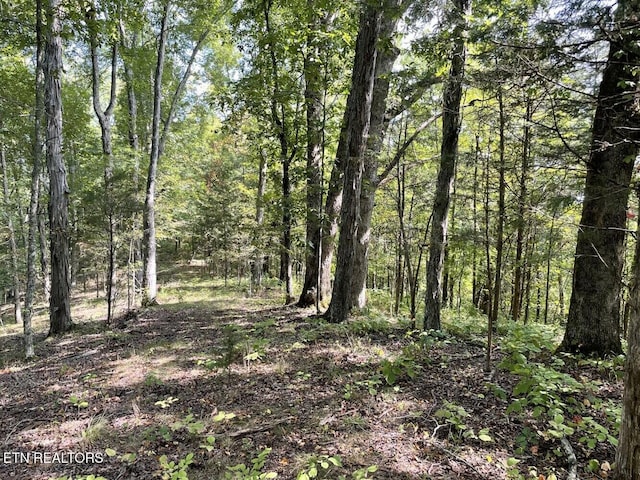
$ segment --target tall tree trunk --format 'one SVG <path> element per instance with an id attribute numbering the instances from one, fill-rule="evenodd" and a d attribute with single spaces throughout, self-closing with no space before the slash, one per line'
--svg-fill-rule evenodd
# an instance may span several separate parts
<path id="1" fill-rule="evenodd" d="M 161 115 L 162 93 L 162 82 L 168 33 L 168 25 L 169 10 L 171 1 L 167 0 L 164 6 L 157 52 L 157 60 L 154 78 L 153 99 L 153 110 L 150 161 L 148 171 L 146 192 L 144 208 L 143 237 L 143 250 L 144 268 L 143 295 L 142 302 L 143 306 L 157 304 L 157 274 L 155 208 L 155 195 L 158 164 L 161 153 Z"/>
<path id="2" fill-rule="evenodd" d="M 295 152 L 290 153 L 289 142 L 288 124 L 285 112 L 285 106 L 280 100 L 281 92 L 277 58 L 274 43 L 272 37 L 272 31 L 270 15 L 273 2 L 269 0 L 265 0 L 263 5 L 264 9 L 265 28 L 268 37 L 268 52 L 270 57 L 273 88 L 271 100 L 271 114 L 273 127 L 280 145 L 280 161 L 282 165 L 282 242 L 280 248 L 280 280 L 285 282 L 285 303 L 293 302 L 292 265 L 292 243 L 291 239 L 292 219 L 292 209 L 290 168 Z"/>
<path id="3" fill-rule="evenodd" d="M 19 254 L 17 246 L 16 237 L 12 216 L 13 209 L 11 206 L 8 174 L 5 151 L 4 142 L 0 140 L 0 165 L 3 175 L 3 191 L 6 221 L 9 237 L 9 241 L 11 260 L 11 274 L 13 286 L 14 306 L 14 316 L 16 323 L 23 323 L 20 287 L 19 262 L 18 259 Z M 0 131 L 2 131 L 2 121 L 0 118 Z"/>
<path id="4" fill-rule="evenodd" d="M 530 147 L 530 124 L 532 116 L 532 102 L 531 98 L 527 96 L 526 101 L 526 108 L 522 147 L 522 156 L 519 183 L 518 206 L 518 212 L 516 242 L 516 250 L 514 280 L 513 293 L 511 305 L 511 313 L 513 321 L 518 321 L 520 317 L 522 305 L 523 281 L 523 255 L 525 239 L 526 221 L 526 208 Z"/>
<path id="5" fill-rule="evenodd" d="M 502 283 L 502 272 L 504 233 L 504 228 L 506 212 L 505 197 L 506 185 L 505 174 L 506 170 L 505 157 L 505 123 L 506 123 L 503 100 L 502 87 L 498 86 L 498 93 L 499 119 L 499 165 L 498 220 L 496 240 L 496 252 L 495 275 L 492 304 L 490 312 L 488 324 L 487 345 L 485 361 L 485 371 L 491 371 L 492 336 L 497 326 L 500 307 Z"/>
<path id="6" fill-rule="evenodd" d="M 389 123 L 385 116 L 390 85 L 390 73 L 399 54 L 399 49 L 393 45 L 392 40 L 399 18 L 398 10 L 403 0 L 386 0 L 384 3 L 378 42 L 381 44 L 376 61 L 369 129 L 366 150 L 364 155 L 363 179 L 360 193 L 357 232 L 353 265 L 353 275 L 351 286 L 351 307 L 362 308 L 366 305 L 366 282 L 368 267 L 368 253 L 371 236 L 371 222 L 375 200 L 375 194 L 379 184 L 378 169 L 378 158 L 382 148 L 387 129 Z M 407 1 L 402 9 L 406 8 Z"/>
<path id="7" fill-rule="evenodd" d="M 42 278 L 43 297 L 44 303 L 49 303 L 51 295 L 51 271 L 50 252 L 48 248 L 47 249 L 48 243 L 47 221 L 48 213 L 43 206 L 39 207 L 38 220 L 38 230 L 40 250 L 40 266 Z M 45 178 L 40 183 L 45 184 Z"/>
<path id="8" fill-rule="evenodd" d="M 262 280 L 264 261 L 264 254 L 262 250 L 262 245 L 263 241 L 262 234 L 262 229 L 264 221 L 265 208 L 264 197 L 266 191 L 267 175 L 267 153 L 261 149 L 260 156 L 258 186 L 256 196 L 256 210 L 255 219 L 256 223 L 253 238 L 253 249 L 254 247 L 253 262 L 251 268 L 251 283 L 258 287 L 262 284 Z"/>
<path id="9" fill-rule="evenodd" d="M 113 157 L 111 128 L 114 108 L 116 103 L 117 75 L 117 45 L 114 41 L 111 50 L 111 70 L 109 102 L 107 108 L 103 110 L 100 99 L 100 80 L 96 15 L 95 8 L 90 8 L 86 14 L 86 22 L 89 33 L 90 52 L 92 69 L 92 86 L 93 108 L 100 126 L 102 149 L 105 164 L 104 175 L 105 189 L 104 194 L 105 210 L 107 221 L 107 280 L 106 287 L 107 315 L 106 322 L 110 323 L 112 319 L 116 293 L 117 272 L 116 267 L 116 244 L 115 240 L 116 232 L 115 205 L 113 178 L 115 165 Z"/>
<path id="10" fill-rule="evenodd" d="M 322 226 L 321 250 L 320 255 L 320 300 L 327 300 L 331 294 L 331 269 L 335 246 L 335 241 L 338 231 L 338 222 L 341 210 L 343 195 L 345 165 L 348 161 L 348 108 L 345 112 L 342 122 L 335 160 L 333 164 L 327 189 Z"/>
<path id="11" fill-rule="evenodd" d="M 32 358 L 34 354 L 32 320 L 37 278 L 36 268 L 37 258 L 38 210 L 40 198 L 40 177 L 42 169 L 42 122 L 44 110 L 43 80 L 43 65 L 42 0 L 36 0 L 36 10 L 35 31 L 36 35 L 35 70 L 35 93 L 34 116 L 32 147 L 32 168 L 30 192 L 30 200 L 28 214 L 27 267 L 27 275 L 24 310 L 24 341 L 26 358 Z"/>
<path id="12" fill-rule="evenodd" d="M 298 306 L 307 307 L 317 303 L 318 297 L 319 262 L 321 238 L 322 190 L 322 162 L 323 154 L 324 84 L 321 72 L 320 51 L 316 34 L 319 24 L 314 0 L 308 0 L 307 5 L 312 18 L 308 23 L 307 50 L 304 62 L 305 96 L 307 132 L 306 211 L 306 233 L 305 276 L 302 291 L 298 301 Z"/>
<path id="13" fill-rule="evenodd" d="M 367 5 L 361 15 L 352 76 L 351 89 L 347 102 L 348 122 L 348 159 L 344 173 L 343 206 L 341 213 L 340 233 L 335 278 L 331 301 L 325 316 L 330 322 L 341 322 L 347 319 L 352 304 L 352 297 L 351 293 L 353 266 L 358 230 L 358 214 L 360 210 L 360 200 L 364 158 L 370 122 L 372 99 L 378 49 L 378 39 L 380 30 L 381 12 L 379 7 Z"/>
<path id="14" fill-rule="evenodd" d="M 140 156 L 139 137 L 137 131 L 137 115 L 138 109 L 137 98 L 134 85 L 134 73 L 129 59 L 125 55 L 132 55 L 137 42 L 137 36 L 134 32 L 130 41 L 128 40 L 123 21 L 120 19 L 118 24 L 119 30 L 121 50 L 122 51 L 123 75 L 127 97 L 128 141 L 134 160 L 133 182 L 135 190 L 135 204 L 138 205 L 139 200 Z M 140 213 L 137 208 L 131 212 L 130 243 L 130 251 L 127 263 L 128 279 L 128 310 L 135 306 L 137 289 L 143 282 L 143 271 L 139 268 L 142 258 L 142 243 L 139 235 L 140 219 Z"/>
<path id="15" fill-rule="evenodd" d="M 47 11 L 47 39 L 44 64 L 45 84 L 45 114 L 47 126 L 46 156 L 50 180 L 49 218 L 50 223 L 51 277 L 50 319 L 49 335 L 65 334 L 72 326 L 70 307 L 69 245 L 68 218 L 68 189 L 65 165 L 62 154 L 62 113 L 61 80 L 63 71 L 62 62 L 62 49 L 60 13 L 60 0 L 49 0 Z"/>
<path id="16" fill-rule="evenodd" d="M 458 140 L 460 125 L 460 110 L 466 51 L 466 17 L 470 11 L 471 5 L 471 0 L 452 0 L 451 24 L 454 25 L 451 65 L 448 79 L 444 89 L 443 98 L 443 131 L 440 165 L 437 181 L 435 194 L 427 271 L 427 287 L 424 318 L 424 329 L 441 329 L 442 287 L 442 279 L 444 256 L 447 238 L 447 226 L 451 191 L 458 149 Z"/>
<path id="17" fill-rule="evenodd" d="M 637 227 L 634 258 L 631 273 L 631 282 L 629 298 L 629 310 L 628 349 L 625 365 L 623 407 L 618 446 L 615 459 L 616 469 L 613 476 L 617 480 L 634 480 L 640 476 L 640 220 Z M 636 186 L 636 192 L 640 200 L 640 189 Z"/>
<path id="18" fill-rule="evenodd" d="M 477 306 L 479 289 L 477 274 L 477 263 L 478 225 L 478 210 L 477 206 L 478 188 L 478 167 L 480 151 L 480 140 L 479 135 L 476 134 L 475 139 L 474 161 L 473 184 L 473 197 L 472 201 L 473 221 L 473 239 L 472 262 L 472 303 Z"/>
<path id="19" fill-rule="evenodd" d="M 637 145 L 640 120 L 637 106 L 638 98 L 636 87 L 638 80 L 637 69 L 628 67 L 640 63 L 640 53 L 636 47 L 638 0 L 620 0 L 616 14 L 616 26 L 610 33 L 610 51 L 600 86 L 592 131 L 591 151 L 588 162 L 582 214 L 577 240 L 573 277 L 573 286 L 565 334 L 559 350 L 587 354 L 607 355 L 621 353 L 620 330 L 620 305 L 627 204 L 631 177 L 638 149 Z"/>

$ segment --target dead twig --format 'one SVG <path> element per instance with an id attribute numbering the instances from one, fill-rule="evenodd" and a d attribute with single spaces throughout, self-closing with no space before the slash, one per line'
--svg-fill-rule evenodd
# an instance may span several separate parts
<path id="1" fill-rule="evenodd" d="M 284 423 L 287 423 L 295 417 L 290 416 L 290 417 L 283 418 L 273 422 L 267 424 L 257 425 L 238 430 L 227 434 L 230 438 L 236 438 L 244 436 L 269 430 Z"/>

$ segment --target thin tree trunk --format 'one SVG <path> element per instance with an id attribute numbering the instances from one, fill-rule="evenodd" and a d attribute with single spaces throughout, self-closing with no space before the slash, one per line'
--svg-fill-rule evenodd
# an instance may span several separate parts
<path id="1" fill-rule="evenodd" d="M 553 239 L 557 212 L 554 208 L 552 220 L 549 232 L 549 236 L 547 248 L 546 263 L 545 295 L 545 303 L 543 320 L 544 324 L 548 324 L 549 302 L 550 285 L 551 269 L 551 259 L 553 244 L 554 244 Z"/>
<path id="2" fill-rule="evenodd" d="M 63 71 L 62 62 L 62 49 L 60 13 L 60 0 L 49 0 L 47 11 L 47 40 L 44 65 L 45 81 L 45 114 L 47 125 L 47 163 L 50 179 L 49 204 L 51 259 L 51 279 L 50 324 L 49 336 L 66 333 L 72 326 L 70 307 L 69 244 L 68 219 L 68 190 L 66 170 L 62 154 L 62 113 L 61 80 Z"/>
<path id="3" fill-rule="evenodd" d="M 297 304 L 300 307 L 307 307 L 316 304 L 318 297 L 319 262 L 321 238 L 322 192 L 322 172 L 324 112 L 324 85 L 321 73 L 320 50 L 316 36 L 319 24 L 318 18 L 314 8 L 315 4 L 314 0 L 308 0 L 307 4 L 313 18 L 308 22 L 309 28 L 307 38 L 307 50 L 304 62 L 305 96 L 307 131 L 306 212 L 306 233 L 305 276 L 302 291 Z"/>
<path id="4" fill-rule="evenodd" d="M 505 160 L 505 118 L 502 89 L 498 86 L 499 124 L 499 157 L 500 161 L 499 170 L 499 189 L 498 212 L 498 220 L 496 242 L 496 252 L 495 279 L 491 312 L 489 316 L 487 342 L 487 347 L 485 361 L 485 371 L 491 371 L 491 366 L 492 339 L 494 331 L 497 327 L 498 317 L 500 306 L 502 279 L 502 271 L 505 213 L 505 192 L 506 188 L 505 173 L 506 169 Z"/>
<path id="5" fill-rule="evenodd" d="M 251 269 L 251 283 L 257 287 L 261 286 L 263 273 L 264 259 L 264 254 L 262 250 L 262 244 L 263 240 L 262 231 L 264 220 L 265 208 L 264 197 L 266 190 L 268 161 L 266 151 L 260 150 L 260 157 L 258 186 L 256 196 L 256 208 L 255 221 L 256 223 L 253 238 L 253 246 L 254 252 L 253 257 L 253 261 Z"/>
<path id="6" fill-rule="evenodd" d="M 113 177 L 115 168 L 112 144 L 111 126 L 116 99 L 117 83 L 117 45 L 114 41 L 111 51 L 111 75 L 109 100 L 107 108 L 103 110 L 100 99 L 100 78 L 98 54 L 98 46 L 96 18 L 96 11 L 92 8 L 86 12 L 86 22 L 89 33 L 90 52 L 92 68 L 92 86 L 93 108 L 99 123 L 101 132 L 102 151 L 105 163 L 104 177 L 105 187 L 105 210 L 107 221 L 107 279 L 106 288 L 107 316 L 106 321 L 108 325 L 112 320 L 116 291 L 117 272 L 116 267 L 116 245 L 115 241 L 116 231 L 115 208 Z"/>
<path id="7" fill-rule="evenodd" d="M 449 75 L 443 94 L 443 134 L 441 150 L 440 166 L 437 180 L 433 211 L 433 220 L 429 250 L 429 259 L 427 269 L 427 290 L 425 304 L 424 329 L 441 329 L 442 287 L 442 280 L 444 257 L 447 239 L 447 230 L 451 190 L 458 150 L 458 140 L 460 125 L 460 111 L 466 51 L 466 17 L 470 11 L 471 5 L 471 0 L 452 0 L 452 6 L 453 42 L 451 64 Z"/>
<path id="8" fill-rule="evenodd" d="M 325 316 L 330 322 L 341 322 L 346 320 L 352 305 L 352 293 L 353 263 L 358 235 L 358 214 L 360 210 L 360 200 L 366 141 L 369 129 L 379 36 L 381 16 L 380 10 L 367 5 L 361 16 L 352 77 L 351 90 L 347 100 L 348 122 L 348 157 L 344 177 L 344 202 L 342 210 L 337 263 L 331 302 Z"/>
<path id="9" fill-rule="evenodd" d="M 272 0 L 264 0 L 264 11 L 265 27 L 268 37 L 268 46 L 271 63 L 271 71 L 273 86 L 271 101 L 271 114 L 273 126 L 280 144 L 280 161 L 282 165 L 282 243 L 280 249 L 280 280 L 285 282 L 285 303 L 293 302 L 292 265 L 292 260 L 291 256 L 292 250 L 291 234 L 292 224 L 292 209 L 290 167 L 295 151 L 290 154 L 289 149 L 288 127 L 284 105 L 280 100 L 281 92 L 276 53 L 272 38 L 272 30 L 270 18 Z"/>
<path id="10" fill-rule="evenodd" d="M 472 201 L 473 211 L 473 239 L 472 262 L 472 304 L 477 305 L 479 289 L 478 291 L 477 266 L 478 220 L 477 198 L 478 192 L 478 168 L 480 148 L 480 138 L 476 134 L 475 139 L 474 171 L 473 176 L 473 197 Z"/>
<path id="11" fill-rule="evenodd" d="M 36 21 L 35 25 L 36 41 L 35 64 L 35 94 L 34 117 L 32 145 L 32 169 L 28 217 L 27 266 L 27 275 L 24 310 L 24 341 L 26 358 L 32 358 L 34 354 L 32 321 L 37 277 L 36 268 L 37 256 L 38 210 L 40 195 L 40 177 L 42 169 L 42 120 L 44 111 L 43 80 L 43 69 L 42 0 L 36 0 Z"/>
<path id="12" fill-rule="evenodd" d="M 526 227 L 526 206 L 529 164 L 530 144 L 530 123 L 532 115 L 532 100 L 527 96 L 526 103 L 525 123 L 523 135 L 522 152 L 522 157 L 519 182 L 518 207 L 518 215 L 515 266 L 513 293 L 511 309 L 512 319 L 517 322 L 520 318 L 522 303 L 523 271 L 523 253 L 525 240 L 524 235 Z"/>
<path id="13" fill-rule="evenodd" d="M 14 298 L 14 316 L 16 323 L 22 323 L 23 321 L 21 301 L 19 268 L 18 251 L 14 226 L 12 216 L 12 210 L 10 199 L 10 195 L 7 166 L 4 143 L 0 142 L 0 167 L 3 173 L 3 188 L 6 223 L 9 236 L 9 242 L 11 258 L 11 270 L 13 294 Z M 0 118 L 0 131 L 2 131 L 2 121 Z"/>
<path id="14" fill-rule="evenodd" d="M 139 201 L 140 155 L 139 138 L 137 131 L 137 113 L 138 109 L 137 100 L 134 84 L 134 73 L 130 61 L 122 55 L 123 75 L 127 96 L 128 124 L 128 141 L 134 160 L 133 182 L 135 190 L 135 204 L 137 205 Z M 142 243 L 139 236 L 140 216 L 137 207 L 131 214 L 130 240 L 129 255 L 127 263 L 128 279 L 128 288 L 127 301 L 128 309 L 132 309 L 136 302 L 137 288 L 143 284 L 143 271 L 139 268 L 142 258 Z M 121 18 L 118 25 L 120 38 L 121 52 L 131 54 L 136 45 L 137 36 L 134 32 L 131 42 L 128 42 L 123 20 Z"/>
<path id="15" fill-rule="evenodd" d="M 148 172 L 144 211 L 143 240 L 144 275 L 142 304 L 145 306 L 157 304 L 157 265 L 156 250 L 155 201 L 156 180 L 161 148 L 161 114 L 162 92 L 162 80 L 164 68 L 166 46 L 168 38 L 168 23 L 169 11 L 171 2 L 167 0 L 164 6 L 157 52 L 157 60 L 154 78 L 152 130 L 150 160 Z"/>
<path id="16" fill-rule="evenodd" d="M 50 253 L 47 247 L 47 237 L 48 239 L 46 220 L 47 213 L 45 213 L 44 208 L 40 208 L 38 215 L 38 230 L 40 249 L 40 263 L 43 288 L 43 301 L 48 304 L 50 302 L 51 292 L 51 270 Z M 45 184 L 44 179 L 40 183 Z"/>

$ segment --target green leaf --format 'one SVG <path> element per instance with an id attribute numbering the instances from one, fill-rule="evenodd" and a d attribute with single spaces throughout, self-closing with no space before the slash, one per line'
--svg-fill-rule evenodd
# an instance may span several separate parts
<path id="1" fill-rule="evenodd" d="M 105 449 L 105 452 L 108 457 L 113 457 L 117 454 L 116 450 L 110 448 L 106 448 L 108 449 Z"/>

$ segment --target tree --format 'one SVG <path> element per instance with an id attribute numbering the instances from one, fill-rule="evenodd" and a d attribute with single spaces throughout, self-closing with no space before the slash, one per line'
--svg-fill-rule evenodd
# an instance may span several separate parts
<path id="1" fill-rule="evenodd" d="M 144 258 L 143 305 L 152 305 L 157 303 L 157 264 L 156 225 L 155 221 L 156 211 L 155 203 L 158 166 L 176 110 L 178 102 L 181 98 L 191 74 L 192 69 L 198 54 L 204 43 L 209 33 L 208 27 L 201 32 L 194 45 L 181 78 L 171 98 L 165 118 L 162 118 L 163 82 L 163 77 L 169 30 L 169 15 L 172 4 L 171 0 L 167 0 L 163 6 L 157 52 L 157 59 L 153 84 L 153 113 L 151 131 L 151 146 L 144 209 L 143 242 Z"/>
<path id="2" fill-rule="evenodd" d="M 345 167 L 339 243 L 335 277 L 331 301 L 325 315 L 330 322 L 342 322 L 346 319 L 351 308 L 352 262 L 355 252 L 358 228 L 358 216 L 359 209 L 366 142 L 370 124 L 370 118 L 381 20 L 383 12 L 381 6 L 366 4 L 361 14 L 356 46 L 352 77 L 351 89 L 348 97 L 345 116 L 347 120 L 347 149 L 348 155 Z"/>
<path id="3" fill-rule="evenodd" d="M 451 22 L 454 26 L 450 73 L 443 92 L 443 118 L 441 154 L 433 211 L 427 271 L 427 288 L 424 318 L 424 329 L 441 329 L 440 312 L 442 305 L 442 276 L 447 235 L 447 229 L 451 191 L 457 155 L 460 124 L 460 109 L 466 52 L 466 19 L 471 7 L 471 0 L 452 0 Z"/>
<path id="4" fill-rule="evenodd" d="M 625 364 L 623 405 L 618 446 L 616 453 L 616 468 L 614 478 L 618 480 L 634 480 L 640 473 L 640 221 L 638 221 L 636 233 L 635 252 L 631 274 L 631 283 L 629 295 L 629 302 L 628 349 Z M 640 187 L 636 185 L 636 193 L 640 201 Z"/>
<path id="5" fill-rule="evenodd" d="M 3 176 L 3 202 L 7 219 L 7 225 L 9 236 L 9 241 L 11 257 L 14 308 L 14 317 L 17 323 L 22 323 L 23 319 L 21 306 L 20 281 L 18 262 L 19 255 L 16 240 L 16 235 L 12 218 L 12 213 L 13 209 L 11 206 L 9 186 L 9 174 L 7 167 L 4 142 L 0 139 L 0 166 Z M 2 118 L 0 118 L 0 131 L 3 131 L 3 125 Z"/>
<path id="6" fill-rule="evenodd" d="M 51 273 L 50 324 L 49 335 L 65 334 L 72 326 L 70 307 L 69 236 L 68 209 L 68 190 L 66 169 L 62 153 L 62 114 L 61 79 L 63 71 L 62 62 L 62 48 L 60 12 L 61 6 L 59 0 L 49 0 L 46 10 L 47 26 L 47 35 L 44 62 L 44 77 L 46 132 L 46 157 L 50 180 L 49 185 L 49 210 L 50 232 Z"/>
<path id="7" fill-rule="evenodd" d="M 616 14 L 614 28 L 608 32 L 609 52 L 597 98 L 597 105 L 592 127 L 591 147 L 588 161 L 581 220 L 578 232 L 573 273 L 573 286 L 565 334 L 559 351 L 601 355 L 621 353 L 620 330 L 620 300 L 622 288 L 622 272 L 625 254 L 625 241 L 626 213 L 631 177 L 638 148 L 640 116 L 637 106 L 637 91 L 638 71 L 634 66 L 640 62 L 640 53 L 635 45 L 638 38 L 637 18 L 638 4 L 635 0 L 620 0 Z"/>
<path id="8" fill-rule="evenodd" d="M 42 0 L 36 0 L 35 36 L 35 73 L 34 78 L 35 94 L 34 117 L 32 143 L 32 166 L 30 192 L 30 200 L 28 212 L 27 270 L 27 274 L 24 309 L 24 329 L 25 357 L 30 358 L 34 356 L 32 320 L 34 297 L 35 299 L 36 283 L 37 239 L 39 222 L 38 212 L 40 201 L 40 192 L 41 184 L 40 180 L 42 167 L 42 124 L 44 107 L 43 86 L 44 81 L 43 76 Z"/>
<path id="9" fill-rule="evenodd" d="M 322 74 L 322 65 L 320 59 L 320 46 L 318 38 L 320 20 L 316 12 L 314 0 L 308 0 L 307 11 L 311 17 L 308 22 L 307 45 L 307 51 L 304 60 L 305 98 L 307 133 L 306 155 L 307 159 L 306 224 L 306 236 L 305 277 L 303 287 L 297 305 L 301 307 L 307 307 L 319 301 L 318 282 L 320 261 L 322 201 L 322 160 L 324 151 L 323 138 L 324 120 L 324 104 L 323 99 L 325 90 Z"/>
<path id="10" fill-rule="evenodd" d="M 101 134 L 102 153 L 105 159 L 104 175 L 105 199 L 105 211 L 107 219 L 107 296 L 107 323 L 111 323 L 115 301 L 117 276 L 116 265 L 116 218 L 113 181 L 115 164 L 113 152 L 111 127 L 113 122 L 113 114 L 116 103 L 117 81 L 117 66 L 118 52 L 117 43 L 114 38 L 111 47 L 111 68 L 109 98 L 107 107 L 103 109 L 100 98 L 100 86 L 101 82 L 99 68 L 98 48 L 99 44 L 98 33 L 99 25 L 97 21 L 95 8 L 92 4 L 85 13 L 88 32 L 92 72 L 91 80 L 92 86 L 93 108 L 100 126 Z"/>

